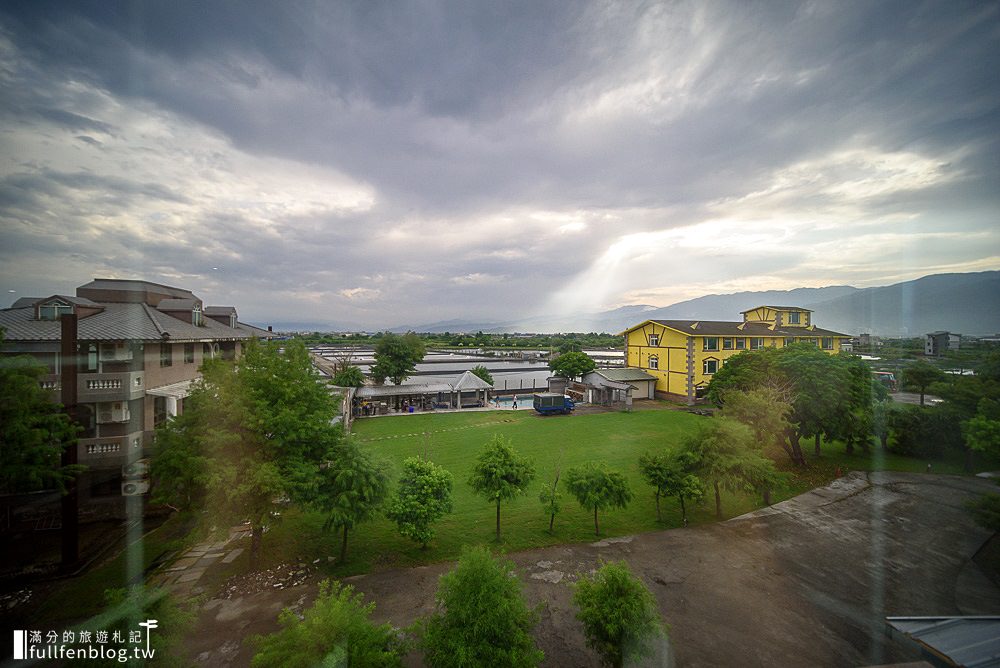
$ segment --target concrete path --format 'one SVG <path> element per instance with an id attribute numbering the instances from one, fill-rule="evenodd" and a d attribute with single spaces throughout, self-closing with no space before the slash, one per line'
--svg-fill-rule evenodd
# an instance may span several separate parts
<path id="1" fill-rule="evenodd" d="M 606 539 L 590 544 L 556 546 L 510 555 L 519 569 L 528 602 L 541 610 L 536 636 L 550 666 L 597 666 L 597 657 L 587 649 L 571 603 L 572 583 L 598 566 L 601 560 L 625 560 L 653 593 L 670 628 L 669 646 L 662 644 L 649 665 L 714 666 L 855 666 L 916 660 L 917 653 L 885 637 L 885 616 L 984 614 L 1000 614 L 1000 591 L 970 559 L 991 534 L 975 526 L 963 505 L 966 500 L 996 488 L 991 481 L 953 476 L 891 473 L 853 473 L 824 488 L 720 524 Z M 188 644 L 189 657 L 206 666 L 248 665 L 253 652 L 232 639 L 275 630 L 277 613 L 284 606 L 302 607 L 315 594 L 315 582 L 299 587 L 207 603 L 197 624 L 199 632 Z M 377 603 L 375 618 L 402 627 L 431 612 L 438 579 L 452 564 L 437 564 L 349 578 L 354 586 Z M 409 665 L 420 665 L 415 654 Z"/>

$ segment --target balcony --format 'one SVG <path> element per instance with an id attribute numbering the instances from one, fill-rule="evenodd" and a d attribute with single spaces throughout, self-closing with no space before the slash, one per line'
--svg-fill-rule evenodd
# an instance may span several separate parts
<path id="1" fill-rule="evenodd" d="M 102 373 L 87 373 L 78 375 L 78 400 L 82 403 L 109 401 L 119 401 L 140 398 L 145 394 L 144 372 L 136 372 Z"/>
<path id="2" fill-rule="evenodd" d="M 130 454 L 142 451 L 143 437 L 143 432 L 139 431 L 122 436 L 108 436 L 95 438 L 79 439 L 77 447 L 78 463 L 99 469 L 120 467 L 125 462 Z"/>

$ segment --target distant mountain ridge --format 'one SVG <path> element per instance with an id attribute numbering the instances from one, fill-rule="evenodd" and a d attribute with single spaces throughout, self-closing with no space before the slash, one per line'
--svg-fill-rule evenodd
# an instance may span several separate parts
<path id="1" fill-rule="evenodd" d="M 883 287 L 859 288 L 844 286 L 708 295 L 663 307 L 647 305 L 630 305 L 611 310 L 561 318 L 538 317 L 506 322 L 478 322 L 455 320 L 395 328 L 391 331 L 449 332 L 528 332 L 541 333 L 564 332 L 618 332 L 647 319 L 739 320 L 741 311 L 760 305 L 791 305 L 811 309 L 817 326 L 853 335 L 865 332 L 885 336 L 917 336 L 931 331 L 946 330 L 967 335 L 984 335 L 1000 332 L 1000 270 L 972 273 L 936 274 Z"/>

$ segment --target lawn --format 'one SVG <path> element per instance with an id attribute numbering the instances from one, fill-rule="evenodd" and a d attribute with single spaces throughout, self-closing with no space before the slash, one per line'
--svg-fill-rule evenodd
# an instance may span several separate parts
<path id="1" fill-rule="evenodd" d="M 394 525 L 383 518 L 362 526 L 350 534 L 348 564 L 331 571 L 338 575 L 390 566 L 404 566 L 456 557 L 464 544 L 485 543 L 495 546 L 495 505 L 473 494 L 467 481 L 480 451 L 495 432 L 510 438 L 515 449 L 534 462 L 537 475 L 526 495 L 502 505 L 501 526 L 503 550 L 512 551 L 560 543 L 595 540 L 592 514 L 580 507 L 576 500 L 563 491 L 562 510 L 556 517 L 554 534 L 548 533 L 548 519 L 537 497 L 543 483 L 551 481 L 560 465 L 562 471 L 590 460 L 602 461 L 626 475 L 636 497 L 627 509 L 600 513 L 601 538 L 681 526 L 678 504 L 672 499 L 662 500 L 663 522 L 657 523 L 652 489 L 643 482 L 638 471 L 638 456 L 646 451 L 675 447 L 706 418 L 677 411 L 658 411 L 543 417 L 530 412 L 486 412 L 404 416 L 356 421 L 353 438 L 392 463 L 396 477 L 405 458 L 421 455 L 452 472 L 454 510 L 437 525 L 437 535 L 426 550 L 399 536 Z M 273 533 L 274 544 L 282 537 L 325 554 L 336 554 L 337 538 L 330 536 L 318 544 L 310 536 L 319 520 L 314 514 L 292 512 Z M 759 504 L 759 499 L 726 494 L 722 502 L 727 517 L 747 512 Z M 688 509 L 691 524 L 715 520 L 711 503 Z M 777 492 L 776 501 L 802 491 L 799 486 Z"/>

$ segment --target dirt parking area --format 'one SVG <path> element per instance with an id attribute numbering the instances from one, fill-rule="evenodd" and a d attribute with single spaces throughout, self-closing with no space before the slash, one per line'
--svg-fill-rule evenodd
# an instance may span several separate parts
<path id="1" fill-rule="evenodd" d="M 541 610 L 536 636 L 550 666 L 599 666 L 596 656 L 587 649 L 571 603 L 572 583 L 604 560 L 625 560 L 654 594 L 670 627 L 669 644 L 661 645 L 647 665 L 714 666 L 855 666 L 916 660 L 917 652 L 885 637 L 885 616 L 1000 614 L 1000 591 L 971 559 L 992 534 L 975 526 L 962 504 L 968 499 L 997 488 L 986 480 L 951 476 L 892 473 L 852 473 L 828 486 L 762 510 L 719 524 L 607 539 L 595 543 L 558 546 L 509 555 L 519 568 L 529 602 Z M 189 647 L 190 657 L 205 666 L 248 665 L 252 652 L 239 643 L 245 635 L 275 630 L 277 614 L 283 606 L 301 606 L 313 598 L 316 582 L 229 600 L 210 600 L 204 607 Z M 376 618 L 403 627 L 431 611 L 438 578 L 452 564 L 438 564 L 419 568 L 394 570 L 350 578 L 349 582 L 377 603 Z M 413 655 L 409 663 L 419 666 L 419 656 Z"/>

